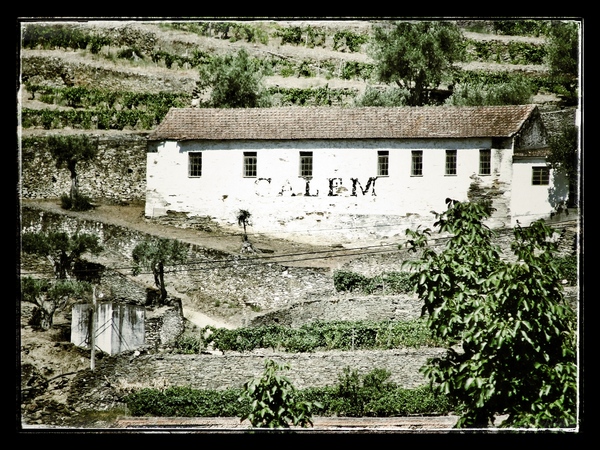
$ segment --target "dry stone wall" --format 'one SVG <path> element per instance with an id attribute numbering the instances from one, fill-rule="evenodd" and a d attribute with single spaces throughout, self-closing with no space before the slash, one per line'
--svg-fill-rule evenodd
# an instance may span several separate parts
<path id="1" fill-rule="evenodd" d="M 145 200 L 146 180 L 146 140 L 143 134 L 124 133 L 119 135 L 89 135 L 93 139 L 98 139 L 98 156 L 90 163 L 78 165 L 78 182 L 81 193 L 98 202 L 119 203 L 140 202 Z M 70 173 L 66 168 L 57 169 L 55 162 L 47 148 L 45 135 L 28 136 L 23 139 L 21 151 L 21 198 L 58 198 L 69 192 L 71 184 Z"/>

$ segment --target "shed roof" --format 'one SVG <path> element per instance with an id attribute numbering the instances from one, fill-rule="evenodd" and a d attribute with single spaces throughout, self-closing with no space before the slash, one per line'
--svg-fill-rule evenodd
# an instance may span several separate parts
<path id="1" fill-rule="evenodd" d="M 327 107 L 226 108 L 174 108 L 169 111 L 160 125 L 148 136 L 148 140 L 276 140 L 299 139 L 374 139 L 504 137 L 513 137 L 536 109 L 536 105 L 515 105 L 509 106 L 452 107 L 448 106 L 424 107 L 361 107 L 357 108 Z"/>

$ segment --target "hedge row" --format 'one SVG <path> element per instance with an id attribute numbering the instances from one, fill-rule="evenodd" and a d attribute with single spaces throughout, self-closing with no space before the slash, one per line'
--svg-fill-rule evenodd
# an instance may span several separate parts
<path id="1" fill-rule="evenodd" d="M 417 348 L 423 346 L 440 346 L 441 342 L 434 339 L 423 318 L 412 320 L 402 321 L 315 321 L 297 328 L 291 328 L 275 324 L 255 327 L 245 327 L 234 329 L 218 328 L 210 326 L 202 328 L 197 335 L 186 334 L 177 341 L 175 350 L 183 353 L 197 353 L 209 346 L 216 350 L 224 351 L 250 351 L 261 348 L 271 348 L 275 350 L 295 353 L 334 350 Z"/>
<path id="2" fill-rule="evenodd" d="M 414 389 L 401 388 L 395 383 L 387 381 L 390 375 L 388 371 L 381 369 L 375 369 L 361 377 L 356 371 L 346 368 L 335 385 L 317 388 L 309 388 L 298 390 L 298 401 L 318 402 L 322 406 L 313 408 L 313 416 L 362 417 L 386 417 L 416 415 L 445 415 L 457 409 L 449 402 L 446 396 L 434 393 L 431 388 L 425 386 Z M 171 387 L 164 390 L 145 388 L 129 394 L 124 398 L 131 416 L 174 417 L 240 417 L 247 414 L 251 407 L 249 400 L 240 400 L 243 390 L 239 388 L 231 388 L 223 390 L 199 390 L 188 387 Z"/>

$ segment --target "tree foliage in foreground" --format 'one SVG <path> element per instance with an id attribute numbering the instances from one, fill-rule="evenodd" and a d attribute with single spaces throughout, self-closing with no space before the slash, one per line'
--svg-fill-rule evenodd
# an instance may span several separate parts
<path id="1" fill-rule="evenodd" d="M 421 370 L 437 390 L 466 408 L 456 427 L 486 427 L 499 414 L 509 415 L 501 426 L 558 428 L 575 426 L 577 422 L 577 381 L 576 314 L 563 297 L 560 272 L 555 259 L 556 243 L 553 239 L 553 230 L 542 221 L 538 221 L 525 228 L 518 226 L 511 247 L 516 257 L 516 262 L 505 262 L 500 256 L 500 250 L 491 243 L 492 231 L 482 223 L 489 215 L 489 210 L 482 205 L 447 199 L 448 211 L 437 215 L 435 226 L 443 233 L 449 233 L 451 237 L 443 251 L 437 252 L 427 246 L 427 238 L 431 230 L 407 230 L 412 250 L 422 250 L 422 257 L 414 263 L 416 292 L 423 301 L 429 325 L 435 336 L 451 344 L 445 356 L 434 359 Z"/>
<path id="2" fill-rule="evenodd" d="M 287 428 L 291 425 L 306 427 L 312 425 L 312 403 L 300 399 L 299 392 L 287 377 L 283 376 L 279 372 L 290 368 L 288 364 L 279 364 L 272 360 L 266 360 L 265 369 L 262 377 L 251 380 L 244 384 L 244 390 L 238 401 L 250 400 L 251 407 L 247 414 L 242 414 L 241 421 L 248 419 L 253 427 Z M 321 405 L 317 403 L 317 407 Z"/>
<path id="3" fill-rule="evenodd" d="M 577 126 L 573 125 L 566 125 L 561 129 L 559 133 L 549 138 L 550 155 L 548 156 L 547 161 L 553 169 L 564 173 L 571 183 L 575 182 L 578 174 L 579 166 L 578 154 L 579 136 L 579 131 Z"/>
<path id="4" fill-rule="evenodd" d="M 550 74 L 553 78 L 564 90 L 564 95 L 568 98 L 575 99 L 578 91 L 580 45 L 579 40 L 579 23 L 572 21 L 553 21 L 550 30 L 549 42 L 547 46 L 548 55 L 547 60 L 550 70 Z"/>

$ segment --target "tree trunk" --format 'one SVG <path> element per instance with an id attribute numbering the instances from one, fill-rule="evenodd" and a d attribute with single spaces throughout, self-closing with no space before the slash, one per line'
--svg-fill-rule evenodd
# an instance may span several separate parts
<path id="1" fill-rule="evenodd" d="M 75 170 L 71 170 L 71 184 L 70 193 L 71 203 L 73 204 L 78 194 L 78 183 L 77 174 Z"/>
<path id="2" fill-rule="evenodd" d="M 164 281 L 164 268 L 162 260 L 158 265 L 159 271 L 159 280 L 160 284 L 159 286 L 161 293 L 161 304 L 165 305 L 167 297 L 167 293 Z"/>

